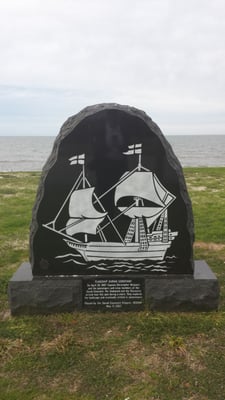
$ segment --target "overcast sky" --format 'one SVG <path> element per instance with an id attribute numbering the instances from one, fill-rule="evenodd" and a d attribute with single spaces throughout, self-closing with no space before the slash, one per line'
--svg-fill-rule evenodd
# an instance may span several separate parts
<path id="1" fill-rule="evenodd" d="M 165 135 L 178 134 L 225 134 L 225 0 L 15 0 L 0 0 L 0 49 L 1 53 L 0 74 L 0 135 L 56 135 L 64 121 L 88 105 L 105 102 L 113 102 L 132 105 L 145 111 L 158 124 Z"/>

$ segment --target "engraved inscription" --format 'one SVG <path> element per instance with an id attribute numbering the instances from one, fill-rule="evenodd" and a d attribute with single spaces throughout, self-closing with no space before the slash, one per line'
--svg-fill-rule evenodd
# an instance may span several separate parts
<path id="1" fill-rule="evenodd" d="M 84 292 L 83 300 L 83 304 L 84 308 L 93 309 L 93 310 L 97 309 L 114 310 L 138 310 L 143 309 L 144 305 L 144 284 L 142 279 L 90 279 L 84 281 L 83 294 Z"/>

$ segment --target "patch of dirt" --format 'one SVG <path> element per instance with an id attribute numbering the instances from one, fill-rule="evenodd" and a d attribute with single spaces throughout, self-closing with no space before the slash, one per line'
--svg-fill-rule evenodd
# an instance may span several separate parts
<path id="1" fill-rule="evenodd" d="M 189 188 L 193 191 L 203 191 L 207 190 L 207 187 L 205 186 L 192 186 Z"/>
<path id="2" fill-rule="evenodd" d="M 206 366 L 204 362 L 204 357 L 207 350 L 205 343 L 202 345 L 201 340 L 205 338 L 197 335 L 196 337 L 191 338 L 185 343 L 173 348 L 167 341 L 169 337 L 165 337 L 166 341 L 159 346 L 159 344 L 154 344 L 148 349 L 136 340 L 131 340 L 124 348 L 124 353 L 117 354 L 117 356 L 114 360 L 114 367 L 117 369 L 123 368 L 132 378 L 134 383 L 140 383 L 142 380 L 151 383 L 155 376 L 160 376 L 163 370 L 167 376 L 173 375 L 173 370 L 175 365 L 182 365 L 197 373 L 198 373 L 206 369 Z"/>
<path id="3" fill-rule="evenodd" d="M 8 361 L 15 356 L 24 351 L 28 351 L 29 353 L 30 349 L 29 346 L 25 345 L 22 339 L 15 339 L 13 340 L 5 338 L 0 338 L 0 358 L 2 359 L 2 363 L 4 361 Z"/>
<path id="4" fill-rule="evenodd" d="M 110 329 L 105 332 L 103 337 L 105 338 L 112 337 L 122 337 L 123 335 L 124 334 L 120 332 L 118 328 L 114 327 L 111 328 L 113 329 Z"/>
<path id="5" fill-rule="evenodd" d="M 189 397 L 181 398 L 184 400 L 209 400 L 209 398 L 204 396 L 204 395 L 202 396 L 198 394 L 200 393 L 195 394 L 197 395 L 193 394 L 195 395 L 191 395 L 191 397 Z M 196 382 L 197 384 L 197 381 Z"/>
<path id="6" fill-rule="evenodd" d="M 46 354 L 53 351 L 57 351 L 59 353 L 64 353 L 68 345 L 70 345 L 73 340 L 73 332 L 67 331 L 55 337 L 53 340 L 49 341 L 46 340 L 42 342 L 40 346 L 40 350 L 41 354 Z"/>
<path id="7" fill-rule="evenodd" d="M 15 194 L 3 194 L 2 197 L 5 198 L 9 198 L 14 197 L 17 195 Z"/>
<path id="8" fill-rule="evenodd" d="M 225 244 L 221 244 L 210 242 L 209 243 L 198 241 L 199 242 L 195 242 L 194 245 L 195 248 L 199 248 L 209 250 L 220 251 L 224 249 L 225 249 Z"/>
<path id="9" fill-rule="evenodd" d="M 11 319 L 12 317 L 11 318 L 11 314 L 10 310 L 5 310 L 7 311 L 3 310 L 5 311 L 0 312 L 0 319 L 1 321 L 5 321 Z"/>
<path id="10" fill-rule="evenodd" d="M 69 376 L 71 375 L 60 373 L 62 374 L 57 374 L 54 378 L 49 379 L 48 384 L 47 384 L 49 388 L 58 390 L 62 388 L 62 387 L 66 387 L 68 392 L 72 394 L 77 392 L 80 388 L 82 383 L 82 380 L 77 376 Z M 40 378 L 39 383 L 40 387 L 43 387 L 43 380 L 41 379 Z"/>
<path id="11" fill-rule="evenodd" d="M 2 247 L 2 249 L 6 249 L 13 248 L 15 250 L 26 250 L 28 248 L 29 242 L 27 238 L 26 239 L 22 239 L 16 238 L 17 239 L 13 239 L 5 241 L 5 242 Z"/>

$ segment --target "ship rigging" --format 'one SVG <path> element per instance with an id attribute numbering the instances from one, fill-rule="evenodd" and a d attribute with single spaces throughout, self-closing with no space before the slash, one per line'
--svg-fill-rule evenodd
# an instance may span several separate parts
<path id="1" fill-rule="evenodd" d="M 168 208 L 177 198 L 165 188 L 154 173 L 142 165 L 142 144 L 133 144 L 128 146 L 128 151 L 122 154 L 129 156 L 133 155 L 138 156 L 137 166 L 132 170 L 124 173 L 117 182 L 101 195 L 97 196 L 95 190 L 86 177 L 85 164 L 85 154 L 75 155 L 69 159 L 71 165 L 82 166 L 81 172 L 53 220 L 42 226 L 62 236 L 69 247 L 81 254 L 86 261 L 101 260 L 127 260 L 136 261 L 142 259 L 163 260 L 168 249 L 178 233 L 170 231 L 168 220 Z M 111 217 L 101 201 L 110 191 L 114 191 L 114 203 L 119 212 L 117 216 Z M 125 236 L 121 234 L 116 223 L 123 215 L 129 218 L 130 222 Z M 68 211 L 69 217 L 64 226 L 58 229 L 57 222 L 65 207 Z M 111 241 L 106 238 L 105 229 L 110 225 L 117 236 L 118 241 Z M 132 199 L 127 207 L 123 202 L 128 198 Z M 100 239 L 94 241 L 92 235 Z M 80 234 L 83 234 L 83 240 L 80 240 Z"/>

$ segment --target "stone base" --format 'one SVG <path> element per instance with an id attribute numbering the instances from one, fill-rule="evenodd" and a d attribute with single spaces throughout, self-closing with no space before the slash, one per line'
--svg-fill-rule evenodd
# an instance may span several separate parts
<path id="1" fill-rule="evenodd" d="M 103 275 L 94 276 L 86 275 L 59 277 L 33 277 L 31 267 L 29 263 L 23 263 L 10 280 L 8 288 L 8 292 L 10 307 L 12 315 L 29 314 L 46 314 L 56 312 L 65 312 L 80 311 L 84 309 L 83 304 L 83 282 L 88 279 L 137 279 L 143 279 L 144 285 L 144 308 L 147 310 L 170 311 L 209 311 L 218 309 L 219 297 L 219 287 L 218 280 L 205 261 L 195 261 L 193 276 L 180 276 L 176 275 L 172 276 L 144 275 L 109 276 Z M 121 306 L 120 308 L 112 311 L 127 311 L 126 307 Z M 93 311 L 98 311 L 97 304 Z"/>

